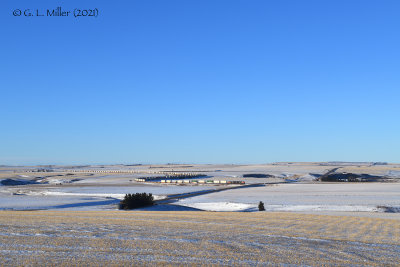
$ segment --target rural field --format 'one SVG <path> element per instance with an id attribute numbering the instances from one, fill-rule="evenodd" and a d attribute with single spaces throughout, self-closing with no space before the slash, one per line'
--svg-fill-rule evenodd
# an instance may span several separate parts
<path id="1" fill-rule="evenodd" d="M 323 163 L 279 163 L 259 165 L 119 165 L 0 167 L 0 266 L 59 266 L 196 265 L 240 266 L 293 265 L 319 266 L 323 265 L 374 266 L 396 266 L 400 260 L 400 164 L 352 163 Z M 118 210 L 118 204 L 126 193 L 153 193 L 155 205 L 132 211 Z M 259 211 L 258 205 L 262 200 L 266 211 Z"/>
<path id="2" fill-rule="evenodd" d="M 400 224 L 398 220 L 342 216 L 314 215 L 305 214 L 270 212 L 245 213 L 231 212 L 207 212 L 113 211 L 0 211 L 0 266 L 72 266 L 171 265 L 216 265 L 235 266 L 299 265 L 319 266 L 323 265 L 374 266 L 396 266 L 400 261 Z"/>
<path id="3" fill-rule="evenodd" d="M 394 164 L 322 162 L 300 163 L 293 162 L 258 165 L 188 165 L 176 164 L 154 165 L 96 165 L 74 166 L 30 166 L 24 167 L 0 166 L 0 210 L 115 210 L 120 200 L 128 193 L 152 193 L 157 200 L 170 199 L 165 204 L 172 204 L 175 206 L 159 206 L 162 210 L 171 209 L 176 210 L 177 206 L 208 211 L 258 211 L 257 206 L 260 201 L 264 201 L 266 211 L 313 212 L 368 212 L 381 214 L 388 212 L 400 214 L 400 164 Z"/>

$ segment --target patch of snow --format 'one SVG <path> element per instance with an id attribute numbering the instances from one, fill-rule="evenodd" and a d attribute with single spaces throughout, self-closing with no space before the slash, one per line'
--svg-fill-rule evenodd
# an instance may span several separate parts
<path id="1" fill-rule="evenodd" d="M 308 211 L 336 211 L 357 212 L 377 212 L 378 208 L 375 206 L 371 206 L 351 205 L 265 205 L 266 212 L 267 211 L 287 211 L 291 212 Z"/>
<path id="2" fill-rule="evenodd" d="M 33 193 L 33 195 L 37 194 L 37 195 L 56 196 L 75 196 L 94 197 L 99 197 L 110 198 L 123 199 L 125 195 L 125 194 L 105 193 L 70 193 L 66 192 L 48 191 L 43 191 L 41 192 Z"/>
<path id="3" fill-rule="evenodd" d="M 335 211 L 358 212 L 373 212 L 384 211 L 374 206 L 350 205 L 264 205 L 266 211 L 280 211 L 291 212 L 314 211 Z M 236 203 L 228 202 L 209 202 L 207 203 L 178 203 L 181 205 L 199 209 L 209 211 L 258 211 L 257 204 Z"/>
<path id="4" fill-rule="evenodd" d="M 27 195 L 34 195 L 55 196 L 70 196 L 89 197 L 93 197 L 110 198 L 123 199 L 125 196 L 125 194 L 111 193 L 71 193 L 67 192 L 51 191 L 39 191 L 37 192 L 33 191 L 32 191 L 24 193 Z M 161 196 L 153 195 L 154 199 L 157 200 L 165 198 L 165 196 Z"/>
<path id="5" fill-rule="evenodd" d="M 192 207 L 178 205 L 170 204 L 162 204 L 160 205 L 154 205 L 154 206 L 137 209 L 134 210 L 156 211 L 196 211 L 200 210 Z"/>
<path id="6" fill-rule="evenodd" d="M 185 206 L 203 210 L 210 211 L 246 211 L 255 207 L 255 205 L 253 204 L 236 203 L 226 202 L 211 202 L 207 203 L 191 203 L 187 204 L 179 203 L 183 206 Z"/>
<path id="7" fill-rule="evenodd" d="M 400 171 L 391 170 L 387 172 L 387 176 L 393 178 L 399 178 L 400 176 Z"/>
<path id="8" fill-rule="evenodd" d="M 300 177 L 299 178 L 300 181 L 314 181 L 317 177 L 315 175 L 309 174 L 305 174 L 307 175 L 304 175 Z"/>

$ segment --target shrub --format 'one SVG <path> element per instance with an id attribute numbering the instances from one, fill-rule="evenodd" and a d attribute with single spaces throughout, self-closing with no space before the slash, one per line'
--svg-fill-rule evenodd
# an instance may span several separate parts
<path id="1" fill-rule="evenodd" d="M 154 205 L 154 198 L 151 193 L 147 194 L 148 193 L 137 193 L 133 194 L 126 194 L 123 200 L 122 199 L 119 205 L 119 209 L 130 210 L 128 209 L 133 209 L 150 206 Z"/>
<path id="2" fill-rule="evenodd" d="M 265 209 L 264 204 L 261 200 L 258 205 L 258 207 L 259 211 L 265 211 Z"/>

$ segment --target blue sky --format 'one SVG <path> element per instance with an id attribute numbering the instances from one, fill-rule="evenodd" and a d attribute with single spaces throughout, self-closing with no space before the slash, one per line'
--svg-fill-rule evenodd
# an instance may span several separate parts
<path id="1" fill-rule="evenodd" d="M 317 1 L 239 1 L 235 0 L 157 1 L 35 1 L 3 0 L 0 4 L 0 89 L 1 95 L 0 164 L 161 163 L 264 163 L 278 161 L 378 161 L 399 162 L 400 134 L 400 1 L 337 0 Z M 50 17 L 13 17 L 14 9 L 52 9 L 59 6 L 66 10 L 77 8 L 99 8 L 98 18 Z"/>

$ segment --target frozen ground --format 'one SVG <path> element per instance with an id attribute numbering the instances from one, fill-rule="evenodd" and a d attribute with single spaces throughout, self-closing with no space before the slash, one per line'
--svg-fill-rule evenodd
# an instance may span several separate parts
<path id="1" fill-rule="evenodd" d="M 349 164 L 313 163 L 280 163 L 261 165 L 210 165 L 68 166 L 46 166 L 52 172 L 38 171 L 39 167 L 0 167 L 0 180 L 20 185 L 0 185 L 0 266 L 158 266 L 162 265 L 257 266 L 397 266 L 400 260 L 400 212 L 399 164 L 377 165 L 366 163 Z M 183 186 L 133 182 L 134 178 L 152 175 L 157 176 L 179 171 L 203 173 L 209 179 L 246 181 L 246 186 Z M 313 181 L 333 168 L 340 168 L 350 172 L 387 176 L 391 176 L 392 182 L 368 183 L 330 183 Z M 158 200 L 158 205 L 133 211 L 118 211 L 116 206 L 125 193 L 152 192 Z M 243 178 L 248 173 L 273 175 L 273 178 Z M 258 202 L 263 200 L 267 212 L 258 212 Z"/>
<path id="2" fill-rule="evenodd" d="M 169 195 L 182 194 L 196 191 L 209 190 L 213 188 L 202 186 L 154 185 L 139 184 L 132 184 L 124 186 L 68 186 L 70 185 L 48 187 L 48 186 L 27 185 L 23 186 L 0 186 L 0 209 L 11 210 L 49 209 L 89 210 L 105 210 L 116 209 L 119 202 L 127 193 L 140 193 L 144 192 L 153 194 L 156 200 L 164 198 Z"/>
<path id="3" fill-rule="evenodd" d="M 348 216 L 326 216 L 274 212 L 240 213 L 195 212 L 185 211 L 176 212 L 156 211 L 149 212 L 139 211 L 11 211 L 0 211 L 0 266 L 185 266 L 337 266 L 398 266 L 400 259 L 400 223 L 396 220 L 363 218 Z"/>
<path id="4" fill-rule="evenodd" d="M 205 180 L 209 179 L 233 181 L 242 180 L 248 185 L 260 183 L 260 186 L 242 188 L 189 197 L 185 196 L 170 202 L 175 206 L 161 205 L 150 210 L 183 210 L 188 209 L 214 211 L 257 211 L 258 201 L 263 201 L 267 211 L 286 211 L 310 213 L 355 212 L 383 213 L 388 211 L 400 212 L 400 182 L 400 164 L 377 165 L 370 163 L 275 163 L 277 164 L 254 165 L 146 165 L 74 166 L 0 167 L 0 182 L 7 180 L 21 184 L 14 186 L 0 186 L 0 209 L 6 210 L 45 209 L 94 210 L 109 210 L 116 209 L 118 201 L 127 193 L 152 193 L 156 199 L 162 199 L 173 195 L 220 189 L 228 186 L 203 185 L 191 186 L 163 185 L 154 183 L 135 183 L 133 178 L 151 176 L 160 176 L 174 172 L 194 172 L 206 175 Z M 364 173 L 392 178 L 394 182 L 388 183 L 331 183 L 315 182 L 315 178 L 334 168 L 355 173 Z M 243 178 L 244 174 L 265 174 L 273 177 L 265 178 Z"/>
<path id="5" fill-rule="evenodd" d="M 330 183 L 318 184 L 293 183 L 289 184 L 268 185 L 260 187 L 251 187 L 238 190 L 230 190 L 184 199 L 177 202 L 181 205 L 213 211 L 251 211 L 256 209 L 258 202 L 262 201 L 267 211 L 346 211 L 375 212 L 382 211 L 378 206 L 384 206 L 400 208 L 400 183 Z"/>

